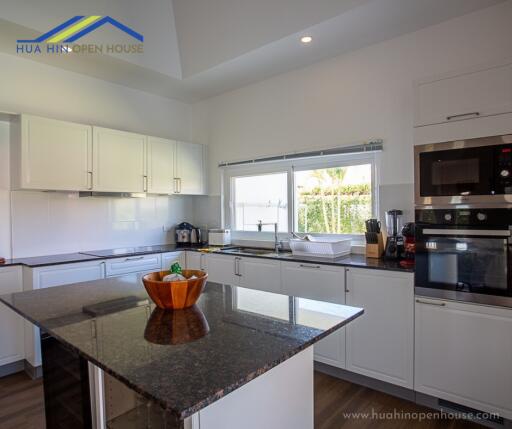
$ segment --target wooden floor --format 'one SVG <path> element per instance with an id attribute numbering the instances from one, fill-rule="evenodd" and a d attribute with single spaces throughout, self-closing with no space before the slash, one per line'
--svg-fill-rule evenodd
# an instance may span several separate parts
<path id="1" fill-rule="evenodd" d="M 368 428 L 396 429 L 403 428 L 426 428 L 430 429 L 443 428 L 453 429 L 466 428 L 482 428 L 476 424 L 462 421 L 423 421 L 404 419 L 386 419 L 385 413 L 404 412 L 425 412 L 432 411 L 407 401 L 325 375 L 321 373 L 315 373 L 315 429 Z M 33 381 L 22 372 L 11 376 L 0 379 L 0 429 L 44 429 L 43 389 L 41 380 Z M 364 417 L 362 413 L 373 413 L 376 418 Z M 359 418 L 347 416 L 347 413 L 360 413 Z"/>

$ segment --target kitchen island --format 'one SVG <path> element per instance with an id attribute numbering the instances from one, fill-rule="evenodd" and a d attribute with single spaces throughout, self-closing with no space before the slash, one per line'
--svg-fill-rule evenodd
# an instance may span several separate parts
<path id="1" fill-rule="evenodd" d="M 150 301 L 138 275 L 122 277 L 5 295 L 0 300 L 41 329 L 47 429 L 60 428 L 191 428 L 195 429 L 274 428 L 313 429 L 313 344 L 342 327 L 362 314 L 362 309 L 213 283 L 208 283 L 197 304 L 189 309 L 172 312 L 161 311 Z"/>

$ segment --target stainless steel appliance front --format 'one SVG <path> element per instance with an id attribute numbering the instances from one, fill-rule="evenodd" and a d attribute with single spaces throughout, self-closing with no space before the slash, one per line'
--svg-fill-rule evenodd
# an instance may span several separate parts
<path id="1" fill-rule="evenodd" d="M 415 176 L 415 202 L 416 206 L 460 205 L 484 204 L 489 205 L 512 203 L 512 135 L 497 136 L 415 146 L 415 158 L 414 162 Z"/>
<path id="2" fill-rule="evenodd" d="M 416 209 L 416 245 L 415 294 L 423 296 L 473 302 L 488 305 L 512 307 L 512 208 L 498 208 L 496 209 Z"/>

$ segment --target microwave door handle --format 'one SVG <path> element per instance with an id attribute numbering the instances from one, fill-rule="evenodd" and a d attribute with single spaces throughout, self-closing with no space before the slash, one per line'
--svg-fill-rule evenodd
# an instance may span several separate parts
<path id="1" fill-rule="evenodd" d="M 446 229 L 424 228 L 422 232 L 425 235 L 431 235 L 454 236 L 468 236 L 493 237 L 506 238 L 511 236 L 511 230 L 482 230 L 460 229 Z"/>

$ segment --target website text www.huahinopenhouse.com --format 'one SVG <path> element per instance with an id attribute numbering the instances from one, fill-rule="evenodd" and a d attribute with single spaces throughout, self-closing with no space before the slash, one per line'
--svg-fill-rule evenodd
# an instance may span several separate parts
<path id="1" fill-rule="evenodd" d="M 432 411 L 412 412 L 395 409 L 391 411 L 380 411 L 373 409 L 369 412 L 344 412 L 342 416 L 346 419 L 365 420 L 407 420 L 420 422 L 438 420 L 492 420 L 499 419 L 499 415 L 495 413 L 475 412 L 440 411 Z"/>

